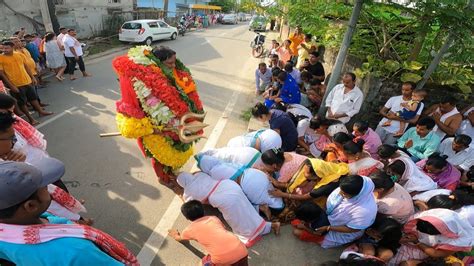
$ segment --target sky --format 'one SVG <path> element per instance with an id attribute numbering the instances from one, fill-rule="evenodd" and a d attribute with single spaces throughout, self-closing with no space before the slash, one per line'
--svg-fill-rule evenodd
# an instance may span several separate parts
<path id="1" fill-rule="evenodd" d="M 152 7 L 154 6 L 156 8 L 163 8 L 163 0 L 138 0 L 137 2 L 137 6 L 140 7 Z"/>

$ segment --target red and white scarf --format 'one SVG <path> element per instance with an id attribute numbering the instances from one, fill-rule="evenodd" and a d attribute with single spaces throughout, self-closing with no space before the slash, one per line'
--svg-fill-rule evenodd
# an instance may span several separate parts
<path id="1" fill-rule="evenodd" d="M 81 216 L 78 214 L 81 212 L 86 212 L 85 207 L 76 199 L 73 196 L 62 189 L 50 183 L 47 188 L 50 195 L 52 199 L 51 204 L 47 211 L 48 212 L 56 216 L 62 217 L 71 220 L 75 221 L 79 220 Z"/>
<path id="2" fill-rule="evenodd" d="M 125 245 L 106 233 L 89 226 L 76 224 L 50 224 L 28 225 L 18 225 L 4 224 L 0 223 L 0 241 L 15 244 L 27 244 L 31 245 L 45 243 L 57 239 L 68 237 L 86 239 L 91 241 L 96 245 L 104 252 L 115 259 L 127 265 L 135 266 L 139 265 L 137 259 L 125 246 Z"/>
<path id="3" fill-rule="evenodd" d="M 15 115 L 16 122 L 13 124 L 14 130 L 20 134 L 28 143 L 34 147 L 39 148 L 45 151 L 46 150 L 47 142 L 44 138 L 44 135 L 40 132 L 34 127 L 30 124 L 21 118 Z"/>

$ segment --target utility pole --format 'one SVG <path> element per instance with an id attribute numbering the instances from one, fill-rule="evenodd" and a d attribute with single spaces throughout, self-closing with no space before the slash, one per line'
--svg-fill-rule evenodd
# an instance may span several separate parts
<path id="1" fill-rule="evenodd" d="M 325 102 L 327 97 L 329 93 L 334 87 L 339 79 L 342 71 L 343 64 L 347 55 L 352 38 L 363 4 L 363 0 L 356 0 L 349 23 L 348 27 L 346 31 L 339 51 L 331 75 L 327 84 L 327 88 L 325 92 L 321 106 L 318 112 L 318 116 L 325 117 L 326 112 L 327 108 L 326 109 Z"/>
<path id="2" fill-rule="evenodd" d="M 52 32 L 54 31 L 50 14 L 48 4 L 48 0 L 39 0 L 40 7 L 41 13 L 42 18 L 45 29 L 48 32 Z"/>

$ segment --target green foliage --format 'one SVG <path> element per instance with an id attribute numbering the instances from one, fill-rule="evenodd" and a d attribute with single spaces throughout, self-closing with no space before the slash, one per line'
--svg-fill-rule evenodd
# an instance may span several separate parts
<path id="1" fill-rule="evenodd" d="M 432 76 L 433 82 L 438 83 L 442 85 L 454 86 L 464 93 L 467 94 L 471 93 L 471 87 L 474 83 L 474 71 L 470 68 L 465 66 L 449 64 L 445 62 L 441 62 L 436 71 Z"/>
<path id="2" fill-rule="evenodd" d="M 209 2 L 209 5 L 214 5 L 223 7 L 222 8 L 222 12 L 227 13 L 236 9 L 237 8 L 236 1 L 232 0 L 214 0 L 211 2 Z"/>
<path id="3" fill-rule="evenodd" d="M 445 41 L 450 32 L 454 32 L 455 39 L 436 70 L 432 75 L 430 81 L 442 85 L 447 85 L 459 89 L 465 93 L 469 93 L 474 85 L 473 73 L 474 57 L 474 39 L 471 35 L 474 31 L 474 0 L 432 0 L 426 1 L 410 0 L 408 5 L 400 5 L 388 0 L 388 3 L 376 3 L 372 1 L 365 1 L 349 50 L 350 54 L 363 60 L 362 66 L 354 71 L 361 79 L 369 73 L 375 76 L 385 78 L 398 78 L 402 80 L 419 81 L 430 63 Z M 282 16 L 288 20 L 291 26 L 301 25 L 305 32 L 313 34 L 319 43 L 330 49 L 339 49 L 352 9 L 351 1 L 323 0 L 276 0 L 275 5 L 264 10 L 268 14 Z"/>

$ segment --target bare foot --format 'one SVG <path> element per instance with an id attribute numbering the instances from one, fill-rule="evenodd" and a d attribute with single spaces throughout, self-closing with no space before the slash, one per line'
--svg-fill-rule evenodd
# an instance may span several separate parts
<path id="1" fill-rule="evenodd" d="M 91 77 L 92 75 L 86 72 L 84 72 L 83 75 L 83 77 Z"/>
<path id="2" fill-rule="evenodd" d="M 76 222 L 79 224 L 91 226 L 94 224 L 94 220 L 90 218 L 87 218 L 81 217 L 81 219 Z"/>
<path id="3" fill-rule="evenodd" d="M 73 76 L 72 77 L 71 75 L 70 80 L 76 80 L 77 78 Z"/>
<path id="4" fill-rule="evenodd" d="M 43 112 L 39 112 L 39 116 L 41 117 L 48 116 L 54 114 L 53 112 L 41 111 Z"/>
<path id="5" fill-rule="evenodd" d="M 281 224 L 280 222 L 273 222 L 271 226 L 272 230 L 274 231 L 275 235 L 279 235 L 280 234 L 280 230 Z"/>
<path id="6" fill-rule="evenodd" d="M 33 126 L 40 124 L 40 122 L 36 120 L 33 120 L 28 122 Z"/>
<path id="7" fill-rule="evenodd" d="M 59 76 L 57 74 L 55 77 L 57 80 L 61 82 L 62 81 L 64 80 Z"/>

